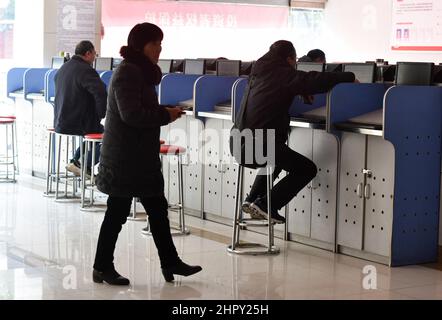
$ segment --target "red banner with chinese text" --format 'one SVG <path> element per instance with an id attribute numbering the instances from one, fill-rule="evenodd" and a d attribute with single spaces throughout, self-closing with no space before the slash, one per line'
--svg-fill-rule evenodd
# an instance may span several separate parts
<path id="1" fill-rule="evenodd" d="M 287 26 L 289 13 L 289 8 L 268 6 L 212 3 L 187 3 L 172 1 L 151 1 L 129 0 L 104 0 L 102 6 L 103 25 L 106 27 L 125 26 L 130 26 L 136 23 L 145 21 L 157 24 L 161 27 L 190 27 L 213 28 L 283 28 Z"/>

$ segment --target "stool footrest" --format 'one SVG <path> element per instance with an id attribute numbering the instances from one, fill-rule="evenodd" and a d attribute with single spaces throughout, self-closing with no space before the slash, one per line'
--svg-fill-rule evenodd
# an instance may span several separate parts
<path id="1" fill-rule="evenodd" d="M 243 255 L 269 255 L 278 254 L 280 253 L 280 249 L 278 247 L 274 246 L 269 247 L 261 244 L 255 243 L 243 243 L 239 244 L 236 244 L 234 250 L 230 244 L 227 249 L 228 252 Z"/>

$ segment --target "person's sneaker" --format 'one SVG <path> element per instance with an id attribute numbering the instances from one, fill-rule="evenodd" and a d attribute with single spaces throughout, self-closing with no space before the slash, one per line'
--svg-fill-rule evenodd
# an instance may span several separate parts
<path id="1" fill-rule="evenodd" d="M 261 218 L 262 219 L 268 219 L 268 215 L 266 207 L 262 202 L 258 201 L 254 202 L 250 206 Z M 278 224 L 284 224 L 286 221 L 285 217 L 281 216 L 277 211 L 278 210 L 272 210 L 271 214 L 272 222 Z"/>
<path id="2" fill-rule="evenodd" d="M 72 173 L 76 176 L 81 176 L 81 167 L 80 163 L 76 160 L 71 160 L 71 162 L 66 166 L 66 170 Z"/>
<path id="3" fill-rule="evenodd" d="M 246 201 L 244 201 L 241 207 L 243 212 L 249 214 L 252 219 L 256 219 L 260 220 L 263 219 L 261 215 L 257 213 L 255 209 L 252 207 L 250 202 Z"/>

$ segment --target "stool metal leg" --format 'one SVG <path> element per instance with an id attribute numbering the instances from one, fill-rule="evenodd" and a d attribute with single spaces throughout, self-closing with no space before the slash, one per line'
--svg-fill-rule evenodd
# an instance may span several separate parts
<path id="1" fill-rule="evenodd" d="M 89 143 L 90 142 L 86 141 L 84 147 L 84 149 L 80 156 L 81 158 L 82 167 L 81 176 L 81 208 L 85 208 L 86 207 L 85 202 L 86 184 L 86 180 L 87 172 L 86 165 L 84 165 L 85 161 L 86 156 L 87 158 L 88 148 Z"/>
<path id="2" fill-rule="evenodd" d="M 53 159 L 52 150 L 53 137 L 53 133 L 51 132 L 49 132 L 49 136 L 48 155 L 48 159 L 46 177 L 46 191 L 45 195 L 50 195 L 52 192 L 52 172 L 51 168 Z"/>
<path id="3" fill-rule="evenodd" d="M 128 216 L 127 220 L 130 221 L 147 221 L 147 219 L 146 215 L 143 215 L 143 217 L 137 217 L 137 208 L 136 204 L 138 200 L 138 198 L 134 197 L 133 200 L 133 212 Z"/>
<path id="4" fill-rule="evenodd" d="M 274 236 L 273 223 L 271 220 L 271 192 L 273 181 L 272 176 L 273 170 L 272 166 L 267 168 L 267 186 L 268 204 L 267 208 L 268 212 L 268 245 L 266 246 L 262 244 L 254 243 L 240 243 L 239 234 L 240 225 L 244 225 L 241 215 L 241 199 L 239 192 L 241 192 L 243 181 L 242 177 L 243 171 L 241 165 L 238 171 L 236 194 L 237 194 L 235 209 L 235 213 L 233 227 L 232 244 L 228 246 L 227 251 L 234 254 L 247 255 L 262 255 L 277 254 L 281 251 L 274 245 Z"/>
<path id="5" fill-rule="evenodd" d="M 57 160 L 56 179 L 56 184 L 55 199 L 58 200 L 59 198 L 59 190 L 60 174 L 60 170 L 61 154 L 62 136 L 60 135 L 58 135 L 58 145 Z"/>

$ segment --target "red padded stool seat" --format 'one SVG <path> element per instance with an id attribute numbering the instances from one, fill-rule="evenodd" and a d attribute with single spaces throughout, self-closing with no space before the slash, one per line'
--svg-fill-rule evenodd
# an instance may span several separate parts
<path id="1" fill-rule="evenodd" d="M 182 147 L 178 146 L 170 145 L 162 145 L 160 148 L 160 154 L 167 155 L 178 155 L 186 153 L 186 149 Z"/>
<path id="2" fill-rule="evenodd" d="M 88 134 L 84 136 L 85 139 L 94 140 L 99 140 L 103 139 L 103 133 L 95 133 L 91 134 Z"/>
<path id="3" fill-rule="evenodd" d="M 0 124 L 14 124 L 15 122 L 15 120 L 8 119 L 2 118 L 0 118 Z"/>
<path id="4" fill-rule="evenodd" d="M 160 145 L 164 145 L 165 143 L 165 141 L 160 139 Z"/>
<path id="5" fill-rule="evenodd" d="M 16 120 L 16 116 L 1 116 L 0 114 L 0 119 L 3 119 L 1 118 L 6 119 Z"/>

